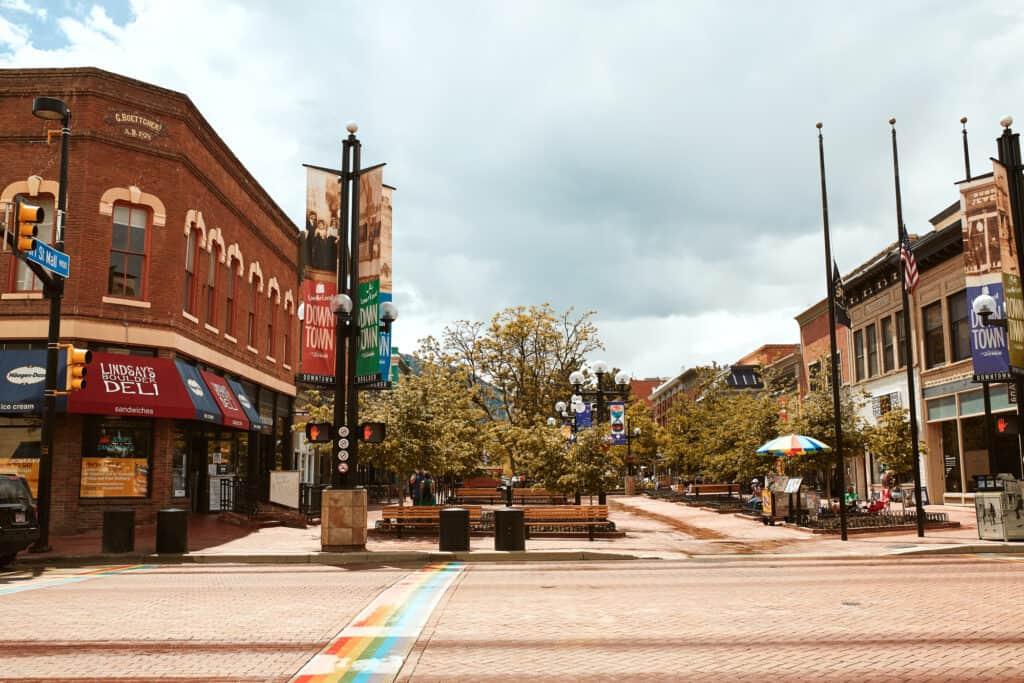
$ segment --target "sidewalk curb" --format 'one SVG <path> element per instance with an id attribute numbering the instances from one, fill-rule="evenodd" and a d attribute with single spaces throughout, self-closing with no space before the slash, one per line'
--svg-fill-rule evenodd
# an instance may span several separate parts
<path id="1" fill-rule="evenodd" d="M 388 565 L 413 565 L 440 562 L 494 563 L 507 562 L 646 561 L 688 561 L 699 563 L 738 562 L 837 561 L 866 561 L 937 555 L 998 554 L 1024 554 L 1024 543 L 1001 542 L 989 544 L 968 544 L 921 546 L 894 549 L 884 553 L 744 554 L 682 554 L 676 557 L 665 557 L 656 553 L 625 553 L 579 550 L 548 550 L 504 551 L 482 550 L 467 552 L 414 551 L 376 551 L 288 553 L 238 554 L 195 553 L 191 554 L 103 554 L 38 558 L 20 555 L 14 567 L 113 565 L 120 564 L 280 564 L 311 564 L 333 566 Z"/>

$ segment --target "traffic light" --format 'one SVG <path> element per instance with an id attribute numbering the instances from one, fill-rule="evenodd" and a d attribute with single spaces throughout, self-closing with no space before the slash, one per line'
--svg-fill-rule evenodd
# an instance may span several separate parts
<path id="1" fill-rule="evenodd" d="M 67 351 L 67 359 L 65 391 L 70 392 L 84 390 L 86 386 L 87 365 L 92 361 L 92 351 L 85 349 L 78 349 L 71 345 L 65 345 L 64 347 Z"/>
<path id="2" fill-rule="evenodd" d="M 16 246 L 16 251 L 27 252 L 35 249 L 35 239 L 38 233 L 37 223 L 44 221 L 44 210 L 40 207 L 24 204 L 19 201 L 16 205 L 16 221 L 17 225 Z"/>
<path id="3" fill-rule="evenodd" d="M 362 441 L 369 443 L 380 443 L 384 441 L 385 437 L 385 423 L 375 422 L 367 422 L 360 425 L 360 437 Z"/>
<path id="4" fill-rule="evenodd" d="M 329 443 L 332 439 L 332 433 L 331 424 L 326 422 L 321 423 L 313 422 L 307 423 L 305 432 L 307 441 L 314 443 Z"/>

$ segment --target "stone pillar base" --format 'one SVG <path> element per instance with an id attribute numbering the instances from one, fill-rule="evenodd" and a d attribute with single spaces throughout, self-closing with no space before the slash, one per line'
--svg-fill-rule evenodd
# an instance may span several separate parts
<path id="1" fill-rule="evenodd" d="M 624 487 L 625 491 L 625 495 L 631 496 L 636 494 L 636 476 L 630 475 L 625 477 L 625 482 Z"/>
<path id="2" fill-rule="evenodd" d="M 323 491 L 321 521 L 321 546 L 323 551 L 364 551 L 367 538 L 367 491 L 363 489 L 328 489 Z"/>

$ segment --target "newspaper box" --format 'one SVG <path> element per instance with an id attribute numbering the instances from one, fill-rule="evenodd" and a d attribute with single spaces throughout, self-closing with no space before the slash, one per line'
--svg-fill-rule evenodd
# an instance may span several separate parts
<path id="1" fill-rule="evenodd" d="M 1019 481 L 1009 474 L 976 475 L 977 489 L 975 495 L 975 505 L 979 538 L 983 540 L 1024 540 L 1024 502 Z"/>

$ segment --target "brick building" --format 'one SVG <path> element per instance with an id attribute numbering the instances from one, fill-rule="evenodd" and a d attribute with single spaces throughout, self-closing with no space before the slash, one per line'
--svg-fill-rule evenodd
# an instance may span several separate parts
<path id="1" fill-rule="evenodd" d="M 254 495 L 266 498 L 270 470 L 289 464 L 299 325 L 294 309 L 298 290 L 299 230 L 232 153 L 186 95 L 92 68 L 66 69 L 0 70 L 0 202 L 7 210 L 17 198 L 39 205 L 47 212 L 39 237 L 51 243 L 59 176 L 60 135 L 46 145 L 46 132 L 60 125 L 33 117 L 32 99 L 40 94 L 62 99 L 72 111 L 65 249 L 72 261 L 62 311 L 60 340 L 94 350 L 86 389 L 60 402 L 53 468 L 52 531 L 59 533 L 98 527 L 104 508 L 135 507 L 138 521 L 150 520 L 160 508 L 218 509 L 221 490 L 232 493 L 242 480 Z M 5 245 L 0 260 L 0 335 L 4 369 L 43 366 L 49 301 L 43 299 L 39 282 Z M 1 401 L 0 466 L 33 475 L 39 453 L 38 403 Z"/>

